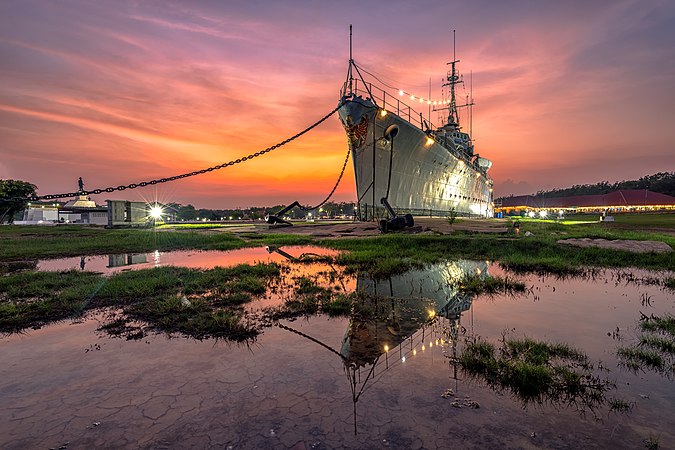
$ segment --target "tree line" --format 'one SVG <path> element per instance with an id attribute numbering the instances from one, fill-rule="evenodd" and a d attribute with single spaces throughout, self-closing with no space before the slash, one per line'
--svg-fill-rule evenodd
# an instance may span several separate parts
<path id="1" fill-rule="evenodd" d="M 264 218 L 266 214 L 272 214 L 283 209 L 287 205 L 277 205 L 269 207 L 256 207 L 229 209 L 207 209 L 203 208 L 197 209 L 192 204 L 185 205 L 174 203 L 168 203 L 164 208 L 167 215 L 170 220 L 188 221 L 205 220 L 211 221 L 228 220 L 256 220 Z M 354 216 L 355 204 L 350 202 L 327 202 L 318 210 L 310 211 L 314 217 L 321 217 L 332 218 L 340 216 Z M 308 212 L 296 207 L 287 212 L 285 215 L 295 219 L 307 217 Z"/>
<path id="2" fill-rule="evenodd" d="M 611 183 L 607 181 L 603 181 L 593 184 L 578 184 L 571 187 L 548 190 L 541 190 L 531 195 L 550 198 L 569 197 L 575 196 L 605 194 L 620 190 L 647 190 L 672 196 L 675 196 L 675 172 L 660 172 L 655 174 L 642 177 L 637 180 L 627 180 Z"/>
<path id="3" fill-rule="evenodd" d="M 192 204 L 184 205 L 177 203 L 162 204 L 165 220 L 191 221 L 202 220 L 214 221 L 225 220 L 256 220 L 264 218 L 268 214 L 273 214 L 285 208 L 287 205 L 277 205 L 269 207 L 256 207 L 229 209 L 215 209 L 195 208 Z M 15 220 L 20 220 L 21 214 L 27 207 L 31 197 L 36 196 L 37 186 L 20 180 L 0 179 L 0 223 L 11 223 Z M 314 217 L 332 218 L 342 216 L 353 216 L 355 212 L 355 202 L 327 202 L 319 210 L 305 211 L 296 207 L 289 211 L 284 215 L 296 219 L 305 218 L 310 211 Z"/>
<path id="4" fill-rule="evenodd" d="M 655 174 L 642 177 L 637 180 L 628 180 L 611 183 L 604 181 L 594 184 L 588 184 L 574 185 L 568 188 L 556 189 L 545 191 L 538 191 L 536 195 L 552 198 L 572 196 L 604 194 L 620 190 L 647 190 L 673 196 L 675 196 L 675 172 L 660 172 Z"/>

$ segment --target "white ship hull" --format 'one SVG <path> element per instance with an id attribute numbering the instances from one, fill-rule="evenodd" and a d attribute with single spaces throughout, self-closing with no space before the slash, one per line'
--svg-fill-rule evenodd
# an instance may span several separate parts
<path id="1" fill-rule="evenodd" d="M 382 209 L 381 199 L 387 197 L 390 205 L 399 213 L 411 213 L 415 215 L 448 215 L 452 210 L 461 216 L 493 217 L 492 181 L 480 164 L 487 160 L 478 161 L 449 150 L 438 135 L 427 134 L 418 127 L 391 111 L 387 111 L 385 115 L 370 100 L 354 97 L 346 102 L 338 111 L 342 123 L 346 130 L 353 159 L 357 191 L 358 207 L 362 218 L 372 217 L 373 212 Z M 384 137 L 385 132 L 392 124 L 398 127 L 396 136 L 389 140 Z"/>

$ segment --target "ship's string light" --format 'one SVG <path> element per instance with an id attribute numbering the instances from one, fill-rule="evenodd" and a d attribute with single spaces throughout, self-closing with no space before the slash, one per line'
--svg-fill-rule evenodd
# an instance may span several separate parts
<path id="1" fill-rule="evenodd" d="M 450 100 L 436 100 L 424 97 L 420 97 L 405 91 L 399 88 L 398 92 L 399 96 L 409 96 L 410 100 L 418 100 L 422 103 L 426 103 L 430 105 L 441 105 L 450 104 Z"/>
<path id="2" fill-rule="evenodd" d="M 389 83 L 382 79 L 382 75 L 378 76 L 378 75 L 369 71 L 365 67 L 360 67 L 361 70 L 370 75 L 379 82 L 383 85 L 387 87 L 388 89 L 397 90 L 400 96 L 409 96 L 411 100 L 419 99 L 423 102 L 429 101 L 433 104 L 440 105 L 445 105 L 450 104 L 450 100 L 435 100 L 431 98 L 421 97 L 415 95 L 402 89 L 396 87 L 396 83 L 400 85 L 400 82 L 394 81 L 390 79 L 394 84 Z"/>

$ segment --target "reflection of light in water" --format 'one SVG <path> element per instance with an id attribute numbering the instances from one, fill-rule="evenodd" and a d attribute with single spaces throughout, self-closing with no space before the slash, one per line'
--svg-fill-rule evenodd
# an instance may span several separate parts
<path id="1" fill-rule="evenodd" d="M 155 268 L 161 264 L 160 257 L 160 252 L 157 250 L 155 250 L 153 254 L 153 259 Z"/>

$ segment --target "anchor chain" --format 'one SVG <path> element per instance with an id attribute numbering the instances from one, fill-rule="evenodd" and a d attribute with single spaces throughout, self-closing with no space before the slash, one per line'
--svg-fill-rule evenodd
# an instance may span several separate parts
<path id="1" fill-rule="evenodd" d="M 339 176 L 334 186 L 326 198 L 322 202 L 317 205 L 313 207 L 304 207 L 299 204 L 298 208 L 304 211 L 308 211 L 317 209 L 324 205 L 332 196 L 336 190 L 344 174 L 350 155 L 350 150 L 348 149 L 341 171 Z"/>
<path id="2" fill-rule="evenodd" d="M 211 167 L 191 172 L 168 177 L 113 187 L 58 194 L 54 194 L 41 196 L 33 196 L 28 199 L 32 201 L 43 200 L 49 200 L 73 197 L 81 195 L 88 195 L 106 193 L 111 193 L 115 191 L 123 191 L 127 189 L 133 189 L 172 181 L 206 173 L 232 166 L 258 157 L 268 153 L 296 139 L 310 131 L 333 115 L 344 103 L 340 102 L 337 107 L 313 124 L 292 136 L 268 148 L 228 162 Z M 337 184 L 331 194 L 336 190 Z M 328 200 L 327 198 L 324 203 Z"/>

